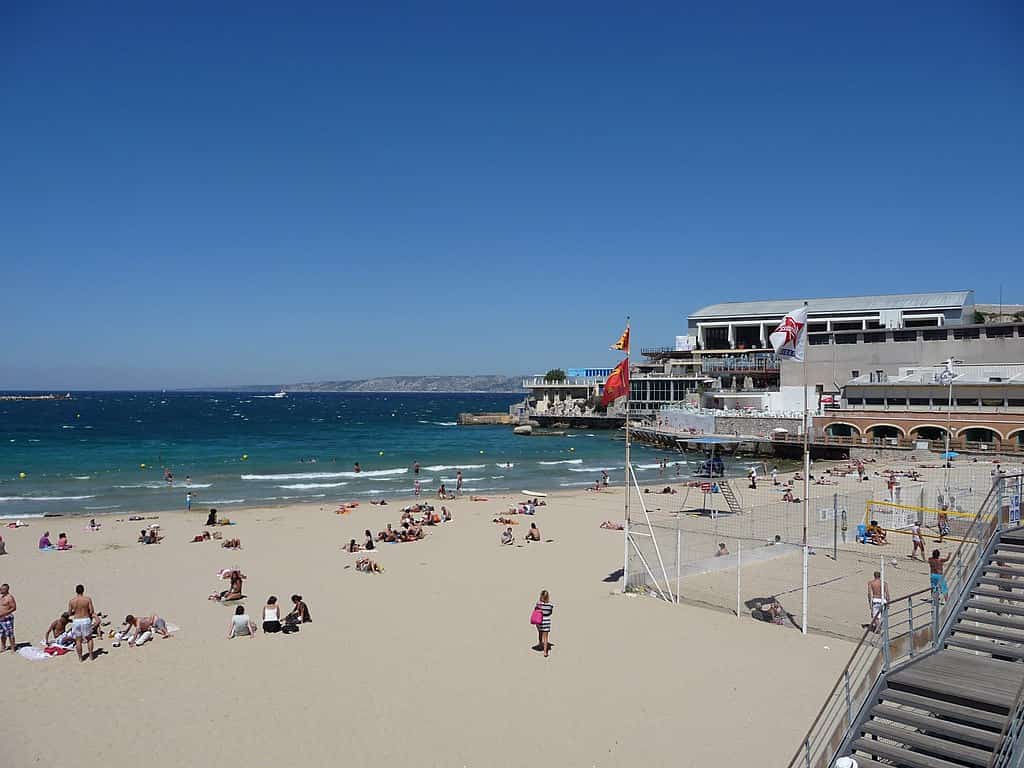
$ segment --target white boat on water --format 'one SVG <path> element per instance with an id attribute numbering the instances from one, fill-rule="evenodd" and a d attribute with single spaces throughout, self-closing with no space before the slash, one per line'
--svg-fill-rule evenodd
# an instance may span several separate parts
<path id="1" fill-rule="evenodd" d="M 260 399 L 282 399 L 287 397 L 287 393 L 282 389 L 277 392 L 271 395 L 256 395 L 253 397 Z"/>

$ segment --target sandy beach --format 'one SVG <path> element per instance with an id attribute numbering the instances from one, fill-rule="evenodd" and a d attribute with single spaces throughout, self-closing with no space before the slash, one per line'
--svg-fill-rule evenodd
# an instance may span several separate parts
<path id="1" fill-rule="evenodd" d="M 146 546 L 136 543 L 141 524 L 104 517 L 102 531 L 87 534 L 83 518 L 33 520 L 30 527 L 3 531 L 11 554 L 0 559 L 0 576 L 18 600 L 18 641 L 38 644 L 48 624 L 64 609 L 79 581 L 116 626 L 126 613 L 158 613 L 181 628 L 175 637 L 132 649 L 103 640 L 101 657 L 81 664 L 73 654 L 35 663 L 9 653 L 0 656 L 9 714 L 0 726 L 9 765 L 65 764 L 72 749 L 76 764 L 87 766 L 144 761 L 149 765 L 299 762 L 320 765 L 341 760 L 382 765 L 728 765 L 755 753 L 786 761 L 850 653 L 850 644 L 702 608 L 618 594 L 623 536 L 598 528 L 603 519 L 621 519 L 621 492 L 553 494 L 535 517 L 545 542 L 526 545 L 521 541 L 531 517 L 515 528 L 517 546 L 502 547 L 493 520 L 515 496 L 449 502 L 455 521 L 429 529 L 425 541 L 383 546 L 373 555 L 386 571 L 376 576 L 354 571 L 355 556 L 339 549 L 349 539 L 399 520 L 401 501 L 382 507 L 363 504 L 344 517 L 317 505 L 231 512 L 236 524 L 219 530 L 242 539 L 242 552 L 225 551 L 216 541 L 188 543 L 202 528 L 206 512 L 161 514 L 163 544 Z M 247 573 L 245 605 L 257 620 L 267 595 L 303 594 L 315 620 L 295 635 L 226 639 L 231 608 L 205 599 L 222 585 L 216 571 L 237 564 Z M 554 607 L 551 658 L 537 654 L 529 614 L 541 588 L 549 588 Z M 37 552 L 35 543 L 45 527 L 66 529 L 75 547 L 71 552 Z"/>

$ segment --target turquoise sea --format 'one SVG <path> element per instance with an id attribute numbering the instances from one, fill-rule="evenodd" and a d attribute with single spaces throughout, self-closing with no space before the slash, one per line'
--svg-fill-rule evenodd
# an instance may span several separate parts
<path id="1" fill-rule="evenodd" d="M 606 468 L 614 485 L 623 482 L 624 448 L 620 432 L 572 430 L 560 437 L 519 437 L 508 426 L 456 427 L 458 412 L 506 411 L 521 395 L 292 393 L 282 399 L 247 393 L 84 392 L 66 401 L 0 401 L 0 518 L 61 514 L 119 514 L 184 509 L 187 491 L 194 495 L 193 509 L 283 505 L 304 501 L 332 504 L 342 500 L 405 496 L 413 493 L 413 462 L 421 464 L 419 478 L 424 494 L 433 496 L 441 482 L 454 489 L 456 472 L 461 469 L 466 493 L 531 490 L 548 491 L 591 485 Z M 681 462 L 680 473 L 685 478 L 693 474 L 701 456 L 670 454 L 634 444 L 633 462 L 641 479 L 660 480 L 659 461 Z"/>

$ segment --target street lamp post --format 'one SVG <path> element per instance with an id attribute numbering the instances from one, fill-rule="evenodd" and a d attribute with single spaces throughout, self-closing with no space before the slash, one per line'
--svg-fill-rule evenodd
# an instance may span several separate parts
<path id="1" fill-rule="evenodd" d="M 950 453 L 951 449 L 950 443 L 951 439 L 951 424 L 953 383 L 957 375 L 954 369 L 954 365 L 962 362 L 951 357 L 945 361 L 946 370 L 942 373 L 948 384 L 947 422 L 945 434 L 945 450 L 944 454 L 945 464 L 944 473 L 945 477 L 944 484 L 947 497 L 949 493 L 949 471 L 951 463 Z"/>

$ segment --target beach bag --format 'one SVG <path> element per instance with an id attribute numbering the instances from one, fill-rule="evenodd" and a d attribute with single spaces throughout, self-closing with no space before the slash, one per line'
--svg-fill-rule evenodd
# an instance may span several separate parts
<path id="1" fill-rule="evenodd" d="M 543 613 L 539 607 L 535 607 L 531 614 L 530 619 L 530 624 L 538 627 L 542 624 L 543 620 Z"/>

